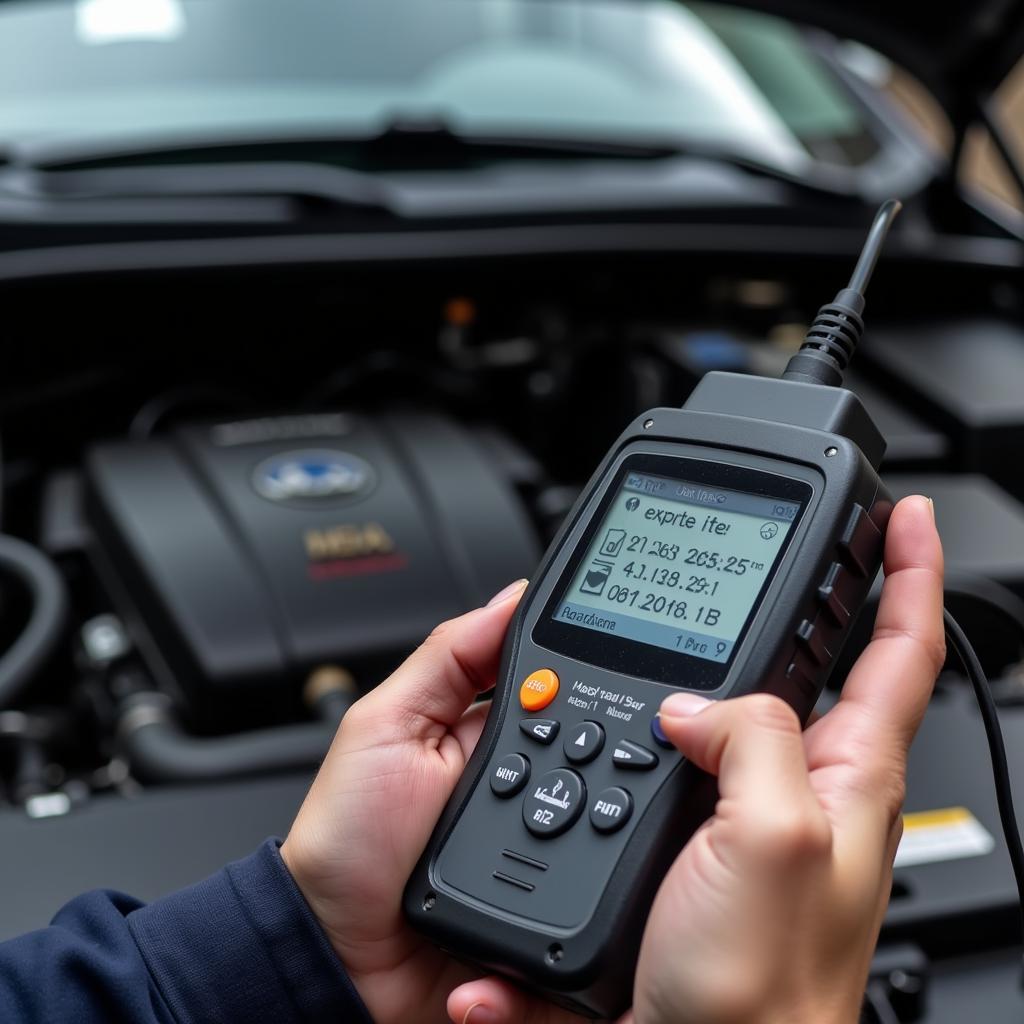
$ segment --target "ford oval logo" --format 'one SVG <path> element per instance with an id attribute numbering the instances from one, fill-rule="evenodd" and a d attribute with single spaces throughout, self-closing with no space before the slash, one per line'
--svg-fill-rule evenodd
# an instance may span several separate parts
<path id="1" fill-rule="evenodd" d="M 254 471 L 253 482 L 256 491 L 265 498 L 276 501 L 295 499 L 319 499 L 354 495 L 368 488 L 374 481 L 373 469 L 365 460 L 353 454 L 336 450 L 323 449 L 295 451 L 274 456 L 261 462 Z"/>

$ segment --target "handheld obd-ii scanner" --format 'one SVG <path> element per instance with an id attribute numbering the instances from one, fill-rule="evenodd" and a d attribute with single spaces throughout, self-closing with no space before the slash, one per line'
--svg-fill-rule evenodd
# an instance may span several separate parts
<path id="1" fill-rule="evenodd" d="M 614 1016 L 630 1006 L 634 970 L 646 918 L 662 878 L 688 838 L 715 809 L 715 781 L 684 760 L 660 732 L 656 710 L 674 688 L 722 698 L 763 691 L 783 698 L 806 722 L 880 566 L 891 500 L 877 474 L 886 443 L 855 395 L 839 386 L 862 331 L 865 287 L 899 203 L 889 200 L 880 210 L 850 284 L 822 309 L 781 380 L 714 372 L 704 377 L 682 409 L 656 409 L 636 419 L 620 436 L 586 487 L 541 564 L 510 625 L 490 712 L 481 739 L 405 891 L 404 908 L 415 927 L 452 953 L 516 979 L 555 1002 L 587 1015 Z"/>

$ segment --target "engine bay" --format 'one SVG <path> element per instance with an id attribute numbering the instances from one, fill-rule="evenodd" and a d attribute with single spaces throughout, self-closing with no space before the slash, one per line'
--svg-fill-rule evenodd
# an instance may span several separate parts
<path id="1" fill-rule="evenodd" d="M 132 885 L 145 898 L 182 884 L 286 827 L 346 708 L 446 618 L 475 606 L 533 568 L 599 457 L 629 419 L 649 407 L 680 405 L 703 374 L 713 368 L 777 375 L 849 259 L 840 248 L 775 257 L 747 253 L 590 254 L 397 263 L 347 268 L 232 268 L 79 275 L 5 285 L 4 306 L 11 345 L 3 383 L 3 527 L 50 566 L 60 595 L 36 667 L 0 715 L 0 821 L 41 886 L 57 829 L 78 852 L 57 886 L 12 895 L 9 933 L 39 923 L 41 906 L 96 884 Z M 1024 422 L 1008 398 L 993 415 L 990 379 L 1019 380 L 1024 372 L 1024 332 L 1014 325 L 1017 292 L 999 281 L 1012 271 L 897 242 L 871 297 L 871 324 L 851 383 L 889 441 L 883 471 L 894 491 L 935 493 L 951 572 L 992 578 L 1024 596 L 1024 563 L 1005 553 L 1024 531 L 1023 484 L 1011 455 Z M 1019 647 L 1013 634 L 964 608 L 960 612 L 1011 707 Z M 31 576 L 4 562 L 0 576 L 6 644 L 23 634 L 37 613 Z M 905 871 L 902 884 L 922 901 L 893 901 L 893 928 L 917 927 L 942 909 Z M 948 362 L 930 375 L 912 374 L 897 356 L 941 332 Z M 987 380 L 974 380 L 956 367 L 972 351 L 986 351 Z M 1012 879 L 978 878 L 1009 905 Z M 950 374 L 961 379 L 955 404 L 940 389 Z"/>

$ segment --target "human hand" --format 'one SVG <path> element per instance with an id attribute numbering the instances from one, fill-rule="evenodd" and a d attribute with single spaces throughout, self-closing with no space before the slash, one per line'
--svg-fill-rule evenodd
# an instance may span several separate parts
<path id="1" fill-rule="evenodd" d="M 493 687 L 505 632 L 527 582 L 523 579 L 496 596 L 489 605 L 443 624 L 383 683 L 350 708 L 281 851 L 282 857 L 377 1023 L 446 1021 L 445 1001 L 450 991 L 476 973 L 440 951 L 408 927 L 401 909 L 402 891 L 479 737 L 488 706 L 472 703 L 479 693 Z"/>
<path id="2" fill-rule="evenodd" d="M 647 922 L 635 981 L 633 1010 L 623 1019 L 634 1024 L 786 1024 L 854 1022 L 858 1019 L 867 973 L 891 889 L 892 862 L 901 833 L 906 756 L 945 656 L 942 616 L 942 554 L 930 502 L 917 496 L 900 502 L 891 516 L 886 541 L 884 586 L 872 641 L 849 674 L 839 703 L 802 734 L 794 712 L 777 698 L 761 695 L 714 703 L 686 693 L 670 696 L 661 707 L 662 729 L 686 757 L 718 777 L 720 798 L 714 816 L 692 837 L 664 879 Z M 506 982 L 485 977 L 454 990 L 447 1006 L 452 1020 L 467 1024 L 557 1023 L 577 1019 L 552 1006 L 541 1007 Z"/>

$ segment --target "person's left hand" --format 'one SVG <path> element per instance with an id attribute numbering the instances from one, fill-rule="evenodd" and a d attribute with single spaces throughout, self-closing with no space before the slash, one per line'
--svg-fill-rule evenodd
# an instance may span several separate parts
<path id="1" fill-rule="evenodd" d="M 500 592 L 489 605 L 440 625 L 391 677 L 356 703 L 346 715 L 324 763 L 281 850 L 283 859 L 377 1023 L 448 1021 L 445 1004 L 450 991 L 477 975 L 411 930 L 404 918 L 400 901 L 406 883 L 480 735 L 488 706 L 471 706 L 478 694 L 493 687 L 506 629 L 526 585 L 525 579 Z"/>

